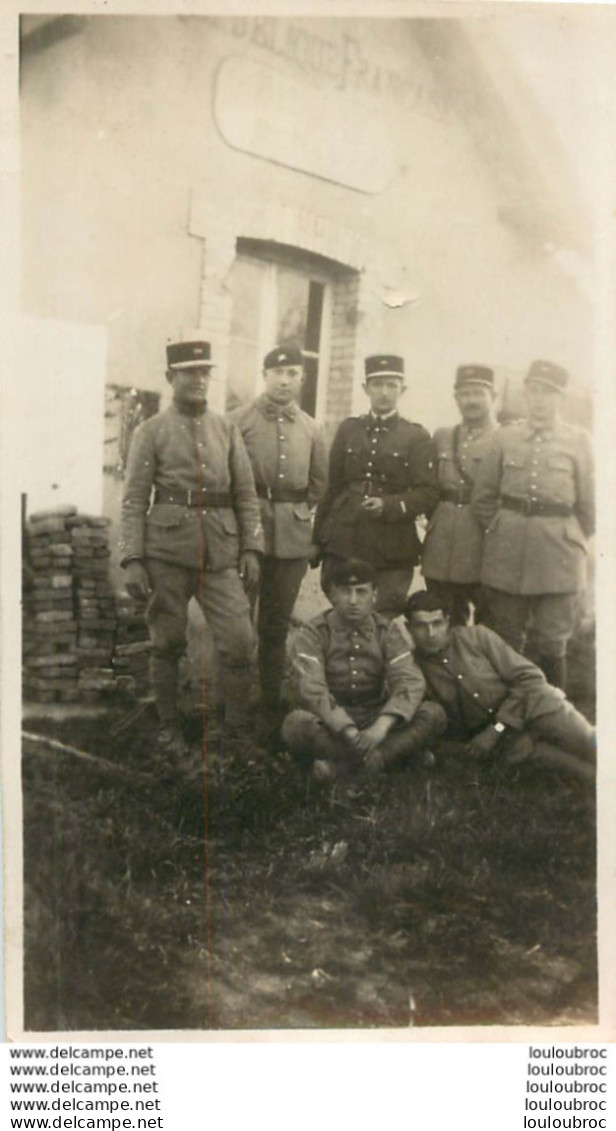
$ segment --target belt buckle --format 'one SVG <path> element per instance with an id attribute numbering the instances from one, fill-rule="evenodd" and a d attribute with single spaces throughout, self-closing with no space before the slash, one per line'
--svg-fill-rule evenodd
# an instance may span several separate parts
<path id="1" fill-rule="evenodd" d="M 273 501 L 273 489 L 269 486 L 267 486 L 265 490 L 266 490 L 266 496 L 269 502 Z"/>
<path id="2" fill-rule="evenodd" d="M 190 506 L 194 505 L 193 500 L 193 489 L 189 488 L 186 493 L 186 505 L 190 507 Z"/>
<path id="3" fill-rule="evenodd" d="M 532 510 L 533 500 L 527 497 L 523 498 L 523 514 L 529 518 L 532 514 Z"/>
<path id="4" fill-rule="evenodd" d="M 461 484 L 458 488 L 457 493 L 458 496 L 456 504 L 457 507 L 460 508 L 464 506 L 464 502 L 463 495 L 464 488 Z"/>

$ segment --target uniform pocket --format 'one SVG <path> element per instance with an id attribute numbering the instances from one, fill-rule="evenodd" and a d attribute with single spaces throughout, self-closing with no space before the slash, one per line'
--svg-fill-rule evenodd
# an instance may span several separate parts
<path id="1" fill-rule="evenodd" d="M 587 555 L 588 549 L 587 541 L 576 518 L 573 516 L 564 523 L 564 537 L 567 542 L 582 550 Z"/>
<path id="2" fill-rule="evenodd" d="M 301 522 L 310 522 L 311 516 L 310 508 L 306 502 L 302 502 L 297 504 L 293 505 L 292 512 L 296 519 Z"/>
<path id="3" fill-rule="evenodd" d="M 234 512 L 230 512 L 221 516 L 220 523 L 223 531 L 226 536 L 233 536 L 237 537 L 239 532 L 237 518 Z"/>
<path id="4" fill-rule="evenodd" d="M 348 480 L 358 479 L 362 478 L 365 474 L 368 457 L 366 452 L 354 447 L 349 446 L 345 450 L 345 459 L 344 466 L 345 478 Z"/>
<path id="5" fill-rule="evenodd" d="M 157 528 L 164 529 L 169 529 L 178 528 L 182 522 L 185 513 L 184 508 L 174 504 L 154 504 L 148 514 L 147 519 L 149 524 Z"/>

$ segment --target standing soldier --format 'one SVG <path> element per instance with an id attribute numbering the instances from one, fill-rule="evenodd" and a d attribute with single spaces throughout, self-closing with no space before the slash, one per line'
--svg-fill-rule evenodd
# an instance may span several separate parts
<path id="1" fill-rule="evenodd" d="M 427 590 L 447 602 L 452 614 L 451 624 L 469 623 L 471 601 L 474 607 L 476 623 L 483 619 L 480 580 L 484 533 L 470 507 L 472 487 L 487 442 L 497 426 L 494 417 L 495 390 L 493 369 L 480 365 L 464 365 L 457 369 L 454 394 L 463 421 L 454 427 L 438 429 L 434 436 L 440 497 L 439 502 L 429 522 L 422 551 L 422 568 Z"/>
<path id="2" fill-rule="evenodd" d="M 326 592 L 331 571 L 341 561 L 356 558 L 369 562 L 377 571 L 377 610 L 384 615 L 395 616 L 402 611 L 419 556 L 420 544 L 415 525 L 417 516 L 430 513 L 438 499 L 434 468 L 432 440 L 424 428 L 401 417 L 397 410 L 398 401 L 405 390 L 403 358 L 384 354 L 366 358 L 364 390 L 370 402 L 370 413 L 341 422 L 331 449 L 327 492 L 316 510 L 315 540 L 324 559 L 322 583 Z"/>
<path id="3" fill-rule="evenodd" d="M 134 597 L 148 598 L 146 614 L 152 645 L 150 673 L 152 689 L 160 718 L 159 750 L 173 761 L 185 753 L 177 700 L 178 662 L 185 649 L 189 598 L 196 597 L 212 628 L 221 658 L 226 736 L 247 752 L 252 746 L 247 712 L 254 660 L 254 639 L 247 593 L 258 585 L 262 532 L 251 466 L 237 425 L 207 409 L 207 396 L 212 364 L 209 343 L 196 340 L 167 346 L 167 378 L 173 389 L 172 406 L 141 424 L 133 436 L 127 467 L 122 515 L 122 545 L 127 591 Z"/>
<path id="4" fill-rule="evenodd" d="M 266 551 L 262 560 L 258 615 L 259 661 L 262 713 L 262 737 L 268 743 L 274 740 L 280 720 L 280 690 L 284 675 L 287 635 L 291 616 L 308 564 L 312 538 L 311 509 L 324 493 L 327 470 L 327 458 L 324 440 L 313 418 L 299 408 L 297 401 L 304 377 L 302 353 L 296 346 L 275 348 L 266 355 L 263 366 L 264 392 L 252 404 L 235 410 L 231 415 L 241 431 L 252 465 L 260 504 Z"/>
<path id="5" fill-rule="evenodd" d="M 573 629 L 579 594 L 586 582 L 587 540 L 594 531 L 593 461 L 590 437 L 582 428 L 561 421 L 560 408 L 569 377 L 564 368 L 547 361 L 534 361 L 525 379 L 528 419 L 499 429 L 494 435 L 477 475 L 472 501 L 473 509 L 486 532 L 482 572 L 491 625 L 515 650 L 523 651 L 528 630 L 532 625 L 532 643 L 539 664 L 551 684 L 563 688 L 566 681 L 566 646 Z"/>

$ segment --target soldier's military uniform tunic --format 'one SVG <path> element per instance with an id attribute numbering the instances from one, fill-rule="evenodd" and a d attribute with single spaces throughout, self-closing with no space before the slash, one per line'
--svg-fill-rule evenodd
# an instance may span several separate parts
<path id="1" fill-rule="evenodd" d="M 162 719 L 175 716 L 177 660 L 185 648 L 188 603 L 192 595 L 198 599 L 211 625 L 225 668 L 247 671 L 253 659 L 254 643 L 249 604 L 238 573 L 239 554 L 246 550 L 263 551 L 263 540 L 258 502 L 250 463 L 237 425 L 210 411 L 195 415 L 173 405 L 138 426 L 132 439 L 126 472 L 122 512 L 121 544 L 124 563 L 135 557 L 144 561 L 153 591 L 146 614 L 152 642 L 152 682 Z M 238 705 L 237 693 L 227 703 Z"/>
<path id="2" fill-rule="evenodd" d="M 563 657 L 573 624 L 577 595 L 586 583 L 587 541 L 594 531 L 594 494 L 591 438 L 583 429 L 560 421 L 553 429 L 535 428 L 527 421 L 502 427 L 494 433 L 477 474 L 471 507 L 486 532 L 481 577 L 487 592 L 492 627 L 517 650 L 523 649 L 529 619 L 532 615 L 534 644 L 540 656 Z"/>
<path id="3" fill-rule="evenodd" d="M 288 716 L 282 731 L 292 752 L 299 757 L 324 757 L 343 762 L 348 758 L 348 750 L 339 736 L 345 727 L 354 725 L 361 729 L 370 725 L 382 714 L 396 716 L 396 723 L 382 744 L 382 749 L 391 755 L 392 761 L 414 745 L 419 737 L 423 746 L 444 730 L 445 720 L 441 711 L 423 702 L 425 686 L 422 675 L 414 663 L 409 646 L 397 625 L 376 614 L 371 614 L 362 623 L 347 624 L 333 608 L 303 626 L 297 634 L 293 648 L 293 666 L 297 700 L 301 707 Z"/>
<path id="4" fill-rule="evenodd" d="M 259 662 L 263 704 L 268 711 L 277 710 L 284 669 L 286 640 L 292 611 L 307 567 L 312 537 L 312 510 L 325 491 L 327 471 L 327 457 L 324 439 L 316 422 L 294 402 L 282 406 L 263 394 L 252 404 L 235 410 L 230 416 L 239 427 L 253 468 L 264 535 L 264 549 L 259 596 Z"/>
<path id="5" fill-rule="evenodd" d="M 482 429 L 473 429 L 462 423 L 457 426 L 438 429 L 434 436 L 439 494 L 439 502 L 429 521 L 422 550 L 422 570 L 428 590 L 448 599 L 453 623 L 464 623 L 468 620 L 470 601 L 475 607 L 475 623 L 482 618 L 482 604 L 480 583 L 484 535 L 481 527 L 470 506 L 471 492 L 486 445 L 497 426 L 491 423 Z"/>
<path id="6" fill-rule="evenodd" d="M 317 510 L 314 535 L 325 556 L 324 580 L 326 584 L 328 556 L 340 559 L 359 558 L 372 564 L 378 575 L 378 610 L 394 614 L 401 611 L 413 576 L 413 568 L 419 559 L 420 544 L 415 525 L 416 517 L 431 513 L 438 499 L 434 467 L 434 451 L 430 435 L 421 425 L 407 421 L 396 412 L 378 419 L 371 413 L 343 421 L 335 435 L 330 454 L 328 488 Z M 363 500 L 374 496 L 383 498 L 382 516 L 376 517 L 361 509 Z"/>

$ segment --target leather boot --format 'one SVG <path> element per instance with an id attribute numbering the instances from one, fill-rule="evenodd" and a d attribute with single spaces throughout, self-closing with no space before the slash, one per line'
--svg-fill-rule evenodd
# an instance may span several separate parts
<path id="1" fill-rule="evenodd" d="M 253 707 L 254 669 L 252 665 L 231 666 L 224 665 L 221 672 L 224 703 L 224 725 L 223 732 L 225 753 L 240 755 L 248 761 L 262 760 L 267 753 L 258 744 L 255 737 L 255 724 Z"/>
<path id="2" fill-rule="evenodd" d="M 566 656 L 552 656 L 540 655 L 538 658 L 538 665 L 544 673 L 549 683 L 553 686 L 564 690 L 566 685 L 567 671 Z"/>
<path id="3" fill-rule="evenodd" d="M 444 710 L 437 703 L 425 702 L 420 705 L 410 724 L 402 729 L 400 733 L 391 731 L 380 747 L 385 761 L 385 767 L 402 766 L 413 758 L 421 764 L 434 765 L 434 757 L 429 746 L 445 732 L 447 721 Z"/>

